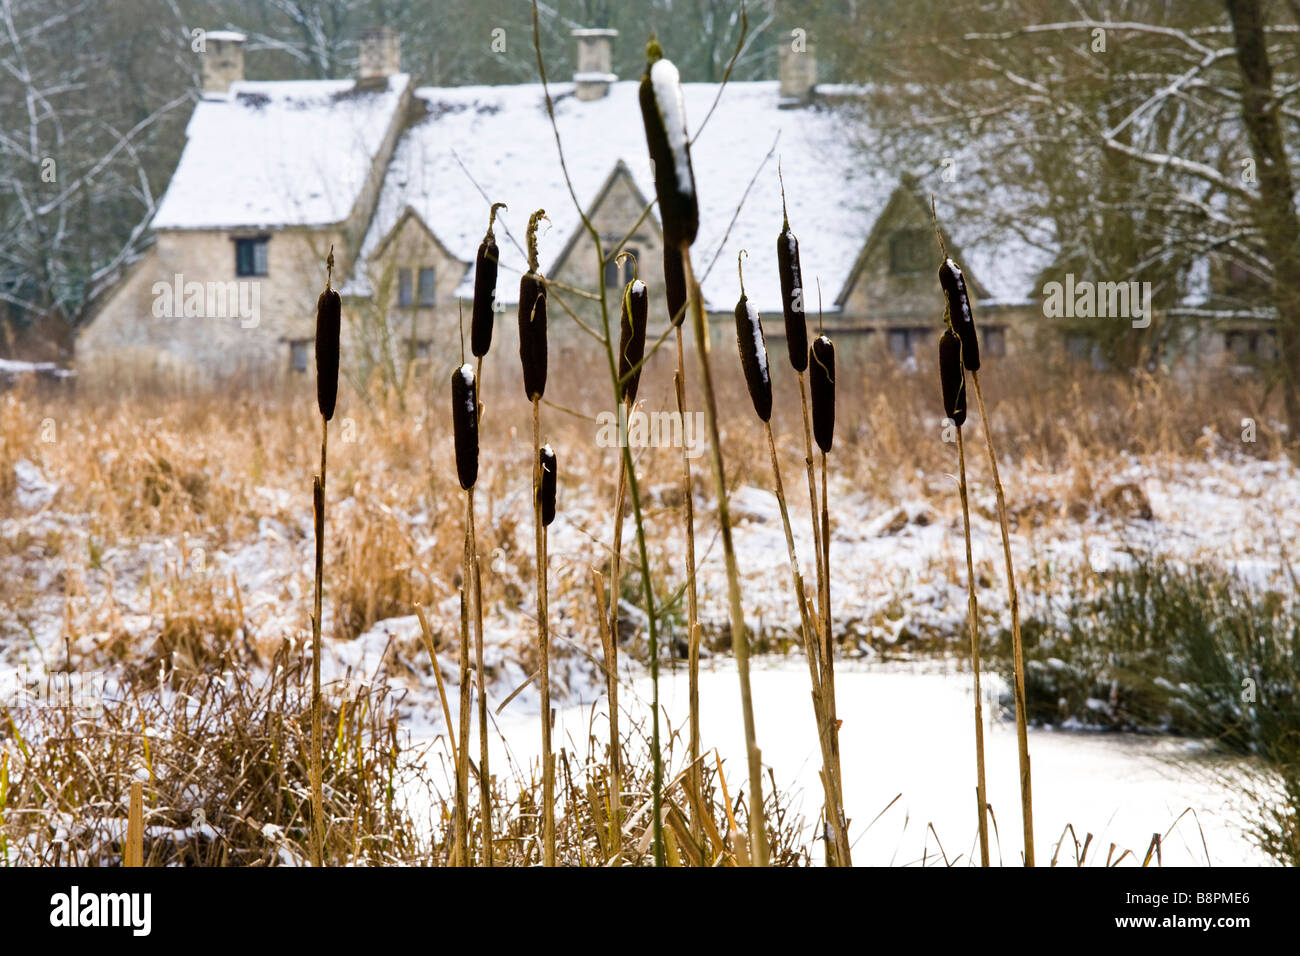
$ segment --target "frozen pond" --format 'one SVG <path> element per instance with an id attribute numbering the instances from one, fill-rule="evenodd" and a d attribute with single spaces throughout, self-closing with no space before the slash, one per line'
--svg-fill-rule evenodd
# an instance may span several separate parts
<path id="1" fill-rule="evenodd" d="M 894 665 L 867 668 L 843 665 L 836 672 L 845 796 L 857 865 L 941 864 L 941 852 L 964 865 L 978 854 L 974 814 L 973 698 L 970 675 Z M 1086 863 L 1098 865 L 1128 849 L 1141 860 L 1155 832 L 1163 834 L 1163 865 L 1268 865 L 1270 859 L 1251 845 L 1242 828 L 1243 801 L 1221 777 L 1238 766 L 1234 761 L 1207 756 L 1197 743 L 1171 738 L 1030 729 L 1037 863 L 1048 865 L 1068 824 L 1081 841 L 1093 834 Z M 751 670 L 759 744 L 763 760 L 809 822 L 808 839 L 820 808 L 819 757 L 804 662 L 796 658 L 756 660 Z M 703 662 L 701 676 L 701 730 L 703 745 L 721 752 L 732 796 L 743 791 L 746 777 L 738 682 L 731 659 Z M 992 858 L 1016 865 L 1022 852 L 1015 722 L 989 719 L 997 708 L 987 699 L 984 708 L 988 796 L 1001 834 L 1001 851 L 994 838 Z M 493 745 L 494 772 L 503 768 L 507 750 L 515 763 L 535 760 L 540 746 L 534 695 L 523 695 L 497 717 Z M 584 753 L 589 730 L 604 734 L 603 698 L 593 725 L 591 703 L 565 707 L 557 713 L 556 744 Z M 685 668 L 661 674 L 661 707 L 672 727 L 685 727 L 689 711 Z M 649 716 L 650 680 L 641 676 L 624 685 L 619 704 L 638 718 Z M 1073 842 L 1067 834 L 1057 864 L 1074 865 Z M 998 679 L 985 676 L 986 696 Z"/>

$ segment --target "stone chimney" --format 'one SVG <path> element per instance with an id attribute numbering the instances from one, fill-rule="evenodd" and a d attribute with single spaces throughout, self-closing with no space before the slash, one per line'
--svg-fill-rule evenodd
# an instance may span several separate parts
<path id="1" fill-rule="evenodd" d="M 571 34 L 578 42 L 577 68 L 573 78 L 577 99 L 585 101 L 595 100 L 605 97 L 608 93 L 610 84 L 618 79 L 612 72 L 612 45 L 619 32 L 614 29 L 574 29 Z"/>
<path id="2" fill-rule="evenodd" d="M 204 34 L 204 51 L 201 63 L 202 93 L 223 94 L 227 93 L 231 84 L 244 79 L 244 64 L 243 45 L 247 36 L 233 31 L 209 31 Z"/>
<path id="3" fill-rule="evenodd" d="M 380 27 L 363 30 L 360 37 L 360 56 L 359 81 L 364 84 L 385 80 L 390 76 L 400 72 L 401 50 L 400 36 L 389 27 Z"/>
<path id="4" fill-rule="evenodd" d="M 816 81 L 816 68 L 815 47 L 807 42 L 802 30 L 792 31 L 790 42 L 782 42 L 779 47 L 779 95 L 784 105 L 796 106 L 808 102 L 811 98 Z"/>

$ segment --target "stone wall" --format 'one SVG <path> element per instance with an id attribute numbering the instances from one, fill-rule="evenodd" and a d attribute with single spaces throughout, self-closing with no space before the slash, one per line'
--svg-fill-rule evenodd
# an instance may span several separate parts
<path id="1" fill-rule="evenodd" d="M 202 378 L 244 371 L 262 373 L 288 370 L 292 342 L 314 338 L 316 299 L 325 282 L 325 260 L 332 242 L 341 250 L 343 237 L 336 231 L 284 230 L 268 233 L 266 276 L 237 276 L 235 239 L 264 234 L 247 231 L 162 231 L 150 253 L 137 265 L 77 341 L 77 364 L 88 372 L 129 359 L 136 368 L 189 369 Z M 177 300 L 177 275 L 182 295 Z"/>

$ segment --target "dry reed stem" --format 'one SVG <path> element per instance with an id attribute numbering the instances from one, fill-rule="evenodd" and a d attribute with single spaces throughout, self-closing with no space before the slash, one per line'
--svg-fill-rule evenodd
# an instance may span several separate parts
<path id="1" fill-rule="evenodd" d="M 480 760 L 478 767 L 482 836 L 481 860 L 483 866 L 493 867 L 493 839 L 491 809 L 491 779 L 489 771 L 488 721 L 484 653 L 481 560 L 477 547 L 474 507 L 474 488 L 467 490 L 468 572 L 472 575 L 473 591 L 476 680 L 478 703 L 478 727 Z"/>
<path id="2" fill-rule="evenodd" d="M 540 445 L 540 420 L 539 399 L 532 400 L 533 444 L 533 493 L 537 574 L 537 609 L 541 719 L 543 799 L 543 864 L 550 867 L 556 866 L 553 758 L 552 751 L 549 670 L 549 648 L 547 574 L 547 547 L 546 528 L 542 521 Z"/>
<path id="3" fill-rule="evenodd" d="M 807 610 L 807 599 L 798 560 L 775 444 L 770 422 L 764 422 L 763 427 L 771 459 L 776 493 L 787 545 L 793 587 L 800 612 L 801 632 L 809 665 L 815 718 L 823 763 L 822 777 L 825 800 L 825 816 L 832 830 L 837 865 L 847 865 L 848 843 L 843 830 L 843 815 L 839 807 L 838 772 L 831 747 L 832 731 L 827 704 L 827 694 L 823 676 L 818 667 L 818 655 L 815 650 L 817 635 Z"/>
<path id="4" fill-rule="evenodd" d="M 1034 854 L 1032 820 L 1032 791 L 1030 761 L 1027 738 L 1027 708 L 1024 681 L 1024 666 L 1018 601 L 1009 536 L 1009 526 L 1003 486 L 1000 480 L 987 412 L 982 393 L 978 371 L 972 371 L 985 442 L 995 489 L 1006 570 L 1011 618 L 1014 666 L 1014 684 L 1024 840 L 1025 866 L 1034 866 Z"/>
<path id="5" fill-rule="evenodd" d="M 681 249 L 688 296 L 692 307 L 692 317 L 705 400 L 705 404 L 718 513 L 728 584 L 733 654 L 736 659 L 747 753 L 750 799 L 750 840 L 754 865 L 767 867 L 769 855 L 762 790 L 761 752 L 757 746 L 754 714 L 749 669 L 749 652 L 729 510 L 724 464 L 722 459 L 717 406 L 709 358 L 708 336 L 701 292 L 695 280 L 689 243 L 683 243 Z"/>
<path id="6" fill-rule="evenodd" d="M 481 565 L 481 556 L 478 549 L 474 505 L 474 487 L 468 489 L 467 518 L 473 567 L 473 580 L 476 671 L 477 675 L 480 758 L 478 769 L 482 824 L 482 865 L 488 867 L 494 866 L 494 839 L 491 808 L 491 777 L 489 767 L 488 721 L 487 689 L 484 664 L 483 607 Z M 475 381 L 478 388 L 482 387 L 482 356 L 476 359 Z M 483 403 L 480 398 L 477 409 L 480 440 L 482 433 L 482 421 Z"/>
<path id="7" fill-rule="evenodd" d="M 461 746 L 457 749 L 456 774 L 455 830 L 456 865 L 462 867 L 470 866 L 468 825 L 469 815 L 468 780 L 469 774 L 470 697 L 469 656 L 470 631 L 466 583 L 464 577 L 459 589 L 460 605 L 459 702 L 459 738 Z M 469 567 L 468 533 L 465 540 L 464 562 L 466 574 Z"/>
<path id="8" fill-rule="evenodd" d="M 319 867 L 323 862 L 324 829 L 323 820 L 322 752 L 323 744 L 321 686 L 321 665 L 322 645 L 321 626 L 325 537 L 325 510 L 328 422 L 322 415 L 321 463 L 318 483 L 320 514 L 315 516 L 316 530 L 316 545 L 314 579 L 312 690 L 311 718 L 312 724 L 311 780 L 312 790 L 312 827 L 311 848 L 312 866 Z"/>
<path id="9" fill-rule="evenodd" d="M 827 697 L 827 712 L 831 744 L 831 753 L 835 774 L 834 780 L 838 806 L 843 814 L 844 802 L 842 784 L 842 771 L 834 667 L 835 646 L 832 635 L 830 548 L 831 529 L 828 501 L 828 453 L 821 452 L 821 539 L 818 543 L 822 552 L 822 561 L 826 586 L 823 598 L 822 618 L 825 636 L 825 650 L 823 660 L 823 681 Z M 846 849 L 851 846 L 848 835 L 848 820 L 843 818 L 841 825 L 843 829 Z"/>
<path id="10" fill-rule="evenodd" d="M 805 449 L 805 464 L 810 500 L 811 521 L 815 545 L 817 584 L 817 590 L 820 610 L 819 619 L 819 633 L 823 642 L 821 654 L 825 654 L 825 646 L 829 641 L 829 635 L 824 625 L 825 618 L 824 599 L 827 590 L 826 577 L 821 547 L 821 535 L 818 511 L 818 501 L 815 477 L 810 413 L 804 371 L 797 371 L 798 387 L 800 395 L 804 427 Z"/>
<path id="11" fill-rule="evenodd" d="M 622 824 L 621 820 L 622 780 L 622 751 L 618 725 L 618 695 L 617 646 L 613 635 L 608 626 L 604 598 L 604 586 L 599 570 L 592 567 L 593 583 L 598 612 L 597 619 L 604 651 L 609 713 L 610 755 L 609 809 L 609 838 L 613 853 L 609 860 L 609 865 L 620 865 L 622 858 Z"/>
<path id="12" fill-rule="evenodd" d="M 423 640 L 430 658 L 440 699 L 444 717 L 444 722 L 452 755 L 453 765 L 458 760 L 457 753 L 457 742 L 450 710 L 448 697 L 442 677 L 435 647 L 430 629 L 422 605 L 416 604 L 415 609 L 421 628 Z"/>
<path id="13" fill-rule="evenodd" d="M 689 751 L 691 763 L 691 785 L 698 791 L 702 785 L 702 773 L 700 765 L 699 698 L 699 654 L 702 629 L 698 621 L 692 469 L 687 447 L 683 441 L 682 451 L 684 518 L 686 543 L 689 709 Z M 686 415 L 684 384 L 684 351 L 681 324 L 675 326 L 677 353 L 677 367 L 674 374 L 674 388 L 679 416 L 684 426 Z M 701 822 L 697 807 L 693 801 L 691 807 L 691 833 L 698 842 L 702 837 Z"/>
<path id="14" fill-rule="evenodd" d="M 127 834 L 123 851 L 123 866 L 136 868 L 144 866 L 143 844 L 143 783 L 139 781 L 132 781 L 129 790 L 129 808 Z"/>
<path id="15" fill-rule="evenodd" d="M 617 660 L 619 636 L 619 614 L 618 607 L 621 591 L 621 569 L 623 522 L 628 480 L 627 455 L 620 454 L 616 493 L 608 607 L 604 606 L 602 594 L 600 613 L 602 627 L 607 619 L 609 638 L 606 654 L 606 667 L 611 679 L 611 686 L 616 687 L 617 679 Z M 610 699 L 611 713 L 611 741 L 617 741 L 617 737 L 613 736 L 617 726 L 616 689 Z M 617 793 L 611 815 L 616 819 L 621 815 L 621 793 Z M 620 839 L 616 844 L 616 853 L 621 858 L 622 845 Z M 631 412 L 631 403 L 625 403 L 629 417 Z M 612 743 L 613 750 L 617 751 L 617 743 Z M 621 781 L 621 766 L 619 776 Z"/>
<path id="16" fill-rule="evenodd" d="M 988 867 L 990 863 L 987 828 L 985 763 L 983 738 L 978 611 L 971 539 L 967 483 L 962 426 L 956 426 L 959 457 L 959 490 L 962 509 L 966 560 L 968 575 L 968 612 L 974 686 L 975 743 L 977 768 L 977 803 L 981 866 Z"/>

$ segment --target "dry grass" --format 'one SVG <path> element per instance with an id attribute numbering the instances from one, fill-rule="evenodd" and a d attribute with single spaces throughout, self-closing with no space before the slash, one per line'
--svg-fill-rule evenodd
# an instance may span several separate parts
<path id="1" fill-rule="evenodd" d="M 109 720 L 90 722 L 52 710 L 26 741 L 22 767 L 11 746 L 3 832 L 45 862 L 110 856 L 129 785 L 148 740 L 155 771 L 146 789 L 147 861 L 267 863 L 305 858 L 298 805 L 306 791 L 301 651 L 278 677 L 279 701 L 249 677 L 240 702 L 210 696 L 193 716 L 175 707 L 176 693 L 223 673 L 270 673 L 309 632 L 310 472 L 316 466 L 319 434 L 301 380 L 285 388 L 251 383 L 238 401 L 198 388 L 159 386 L 123 392 L 86 383 L 76 395 L 17 390 L 0 395 L 0 647 L 40 647 L 48 672 L 109 667 L 131 688 L 154 688 L 163 672 L 165 693 L 132 695 Z M 332 435 L 325 617 L 330 641 L 347 641 L 380 620 L 445 605 L 461 585 L 462 497 L 449 461 L 451 438 L 441 399 L 442 370 L 432 370 L 404 404 L 345 391 Z M 1117 515 L 1142 514 L 1142 491 L 1108 482 L 1106 465 L 1125 453 L 1189 460 L 1214 451 L 1262 457 L 1280 450 L 1252 381 L 1058 374 L 1001 363 L 986 392 L 1000 456 L 1011 465 L 1058 473 L 1063 492 L 1048 499 L 1013 498 L 1012 525 L 1095 507 Z M 585 370 L 571 354 L 551 387 L 543 439 L 565 449 L 559 501 L 570 539 L 550 570 L 555 653 L 577 659 L 602 653 L 590 568 L 609 574 L 607 545 L 619 450 L 597 446 L 594 416 L 611 404 L 598 360 Z M 857 489 L 884 503 L 950 493 L 951 448 L 942 443 L 932 371 L 866 364 L 841 346 L 836 454 L 830 457 L 832 485 Z M 529 536 L 531 436 L 508 426 L 529 420 L 512 357 L 502 348 L 486 362 L 484 455 L 477 492 L 485 609 L 523 624 L 514 657 L 528 674 L 537 666 L 529 634 L 534 572 Z M 373 768 L 331 787 L 329 854 L 333 861 L 437 862 L 442 848 L 378 795 L 397 772 L 378 698 L 351 738 Z M 560 863 L 594 862 L 606 851 L 600 815 L 608 763 L 563 756 L 556 767 Z M 644 513 L 661 602 L 682 587 L 681 571 L 657 543 L 681 534 L 680 451 L 664 447 L 637 454 Z M 729 485 L 767 485 L 771 464 L 735 362 L 715 361 Z M 693 798 L 677 766 L 666 776 L 665 801 L 689 819 L 697 799 L 719 825 L 719 839 L 696 841 L 698 858 L 736 862 L 744 851 L 728 834 L 727 799 L 743 832 L 744 800 L 717 792 L 717 769 L 706 750 Z M 530 862 L 532 778 L 525 772 L 493 793 L 499 861 Z M 631 739 L 625 755 L 626 863 L 644 862 L 647 815 L 635 816 L 650 788 L 643 742 Z M 252 782 L 231 778 L 215 804 L 198 801 L 190 790 L 205 740 L 262 775 Z M 802 427 L 794 377 L 777 373 L 774 421 L 778 454 L 793 468 L 802 456 Z M 671 355 L 654 356 L 640 387 L 642 408 L 672 411 Z M 806 862 L 785 833 L 783 798 L 769 796 L 766 806 L 774 861 Z M 49 503 L 30 511 L 14 467 L 25 458 L 56 488 Z M 429 683 L 418 642 L 390 653 L 389 670 Z M 201 805 L 208 820 L 223 819 L 219 838 L 174 835 Z M 256 799 L 279 802 L 239 817 L 235 796 L 274 777 Z M 697 535 L 704 552 L 717 536 L 715 514 L 697 505 Z M 622 653 L 644 658 L 644 633 L 628 625 Z M 450 660 L 457 637 L 449 617 L 433 627 Z M 755 620 L 755 649 L 789 641 Z M 1259 444 L 1239 442 L 1241 417 L 1259 422 Z M 715 622 L 704 640 L 714 650 L 727 646 L 726 627 Z M 142 717 L 168 734 L 145 737 L 136 728 Z M 670 810 L 665 832 L 687 858 Z M 637 603 L 637 590 L 624 581 L 616 591 Z M 248 820 L 281 828 L 268 838 Z M 242 553 L 249 563 L 232 569 L 224 560 Z M 233 728 L 228 713 L 260 731 Z M 972 462 L 972 481 L 988 480 Z M 269 584 L 248 581 L 274 571 Z"/>

